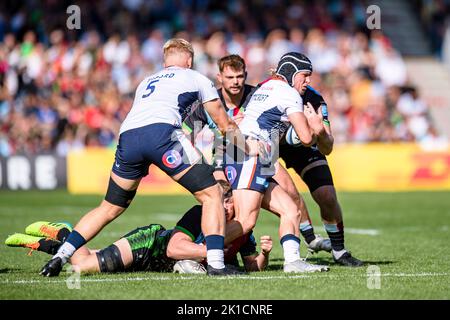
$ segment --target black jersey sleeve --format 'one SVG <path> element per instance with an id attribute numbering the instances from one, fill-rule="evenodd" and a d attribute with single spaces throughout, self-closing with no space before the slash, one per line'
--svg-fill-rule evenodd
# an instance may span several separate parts
<path id="1" fill-rule="evenodd" d="M 327 104 L 324 99 L 322 95 L 312 87 L 308 86 L 305 92 L 302 96 L 303 100 L 303 103 L 306 105 L 309 101 L 316 111 L 321 107 L 322 107 L 322 112 L 323 120 L 325 121 L 329 121 L 328 116 L 328 109 Z"/>
<path id="2" fill-rule="evenodd" d="M 198 131 L 202 129 L 208 122 L 207 116 L 203 104 L 199 103 L 195 106 L 193 106 L 191 113 L 187 116 L 183 123 L 183 128 L 187 130 L 190 134 L 191 133 L 197 125 Z"/>
<path id="3" fill-rule="evenodd" d="M 183 232 L 191 237 L 192 241 L 195 241 L 202 231 L 201 229 L 202 205 L 197 205 L 189 209 L 177 223 L 175 229 Z"/>
<path id="4" fill-rule="evenodd" d="M 261 87 L 261 84 L 256 85 L 258 86 L 253 86 L 245 84 L 243 97 L 242 98 L 241 105 L 239 106 L 242 111 L 245 111 L 246 107 L 251 99 L 251 98 L 255 91 Z"/>

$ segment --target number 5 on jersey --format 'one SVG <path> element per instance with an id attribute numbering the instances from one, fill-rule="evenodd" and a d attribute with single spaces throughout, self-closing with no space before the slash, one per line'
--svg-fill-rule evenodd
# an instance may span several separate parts
<path id="1" fill-rule="evenodd" d="M 146 91 L 149 90 L 151 91 L 147 93 L 143 95 L 142 94 L 142 98 L 146 98 L 151 95 L 154 91 L 155 89 L 155 85 L 152 85 L 155 83 L 159 81 L 160 80 L 152 80 L 154 81 L 150 81 L 147 86 Z"/>

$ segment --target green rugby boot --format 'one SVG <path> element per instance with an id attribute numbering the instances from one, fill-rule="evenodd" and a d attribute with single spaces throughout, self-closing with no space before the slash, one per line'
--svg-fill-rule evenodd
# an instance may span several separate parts
<path id="1" fill-rule="evenodd" d="M 18 233 L 9 236 L 5 241 L 5 245 L 12 247 L 22 247 L 31 249 L 29 256 L 35 250 L 44 252 L 50 254 L 56 254 L 57 250 L 61 246 L 61 242 L 43 237 L 34 236 Z"/>
<path id="2" fill-rule="evenodd" d="M 39 221 L 34 223 L 33 223 L 26 227 L 25 233 L 32 236 L 43 237 L 50 239 L 59 241 L 64 242 L 72 230 L 72 226 L 68 223 L 62 222 L 55 223 L 44 221 Z"/>
<path id="3" fill-rule="evenodd" d="M 46 239 L 43 237 L 38 237 L 25 234 L 18 233 L 14 233 L 16 234 L 11 235 L 5 240 L 5 244 L 8 246 L 15 247 L 22 247 L 29 248 L 33 250 L 37 250 L 38 249 L 40 245 L 39 240 Z"/>

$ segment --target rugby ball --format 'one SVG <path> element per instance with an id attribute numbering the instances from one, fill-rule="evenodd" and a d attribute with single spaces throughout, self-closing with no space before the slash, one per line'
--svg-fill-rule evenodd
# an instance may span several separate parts
<path id="1" fill-rule="evenodd" d="M 301 142 L 295 131 L 294 127 L 291 125 L 290 125 L 286 133 L 285 138 L 286 142 L 290 145 L 297 146 L 301 145 Z"/>
<path id="2" fill-rule="evenodd" d="M 175 264 L 173 268 L 173 272 L 175 273 L 186 274 L 206 274 L 206 270 L 204 266 L 200 263 L 196 261 L 192 260 L 180 260 L 175 263 Z"/>

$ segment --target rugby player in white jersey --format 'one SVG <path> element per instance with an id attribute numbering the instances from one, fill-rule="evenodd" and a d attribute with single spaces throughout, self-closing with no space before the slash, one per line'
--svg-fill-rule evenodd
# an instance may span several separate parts
<path id="1" fill-rule="evenodd" d="M 346 250 L 344 243 L 344 231 L 343 214 L 337 198 L 331 171 L 328 165 L 326 156 L 330 154 L 332 150 L 334 142 L 329 119 L 327 105 L 320 93 L 310 86 L 309 86 L 301 93 L 304 103 L 310 103 L 320 116 L 327 132 L 326 136 L 319 137 L 316 144 L 310 147 L 305 147 L 300 144 L 289 145 L 284 138 L 280 144 L 280 150 L 279 155 L 285 162 L 287 168 L 293 168 L 297 175 L 300 176 L 308 187 L 312 197 L 319 206 L 321 216 L 325 229 L 329 236 L 329 239 L 324 239 L 319 236 L 315 235 L 311 220 L 307 217 L 302 216 L 302 220 L 300 226 L 300 230 L 305 240 L 310 251 L 315 252 L 323 248 L 331 252 L 333 259 L 336 264 L 349 267 L 360 267 L 364 265 L 362 261 L 352 256 L 350 252 Z M 298 192 L 289 175 L 285 176 L 277 177 L 276 180 L 291 196 L 294 200 L 304 205 Z"/>
<path id="2" fill-rule="evenodd" d="M 231 54 L 220 58 L 217 63 L 219 71 L 217 75 L 217 80 L 220 85 L 218 92 L 220 98 L 229 116 L 238 124 L 242 121 L 245 110 L 246 102 L 252 94 L 257 88 L 245 83 L 247 73 L 246 68 L 246 64 L 243 58 L 235 54 Z M 216 137 L 212 152 L 213 156 L 214 174 L 216 180 L 226 180 L 223 165 L 225 152 L 237 157 L 236 147 L 232 146 L 224 146 L 220 136 L 217 132 L 217 126 L 205 110 L 202 105 L 197 105 L 183 123 L 183 127 L 191 136 L 192 141 L 195 142 L 196 134 L 200 133 L 205 126 L 214 132 Z M 299 214 L 301 213 L 300 232 L 305 238 L 308 249 L 313 252 L 323 251 L 331 251 L 330 239 L 326 239 L 314 233 L 307 208 L 293 181 L 284 167 L 277 164 L 277 168 L 276 173 L 273 177 L 273 181 L 281 185 L 283 189 L 289 193 L 296 203 Z M 263 201 L 262 208 L 269 210 L 270 201 Z M 305 225 L 310 226 L 305 232 L 302 228 L 306 229 Z M 279 150 L 284 150 L 281 145 Z M 305 162 L 297 159 L 297 162 Z M 284 155 L 280 151 L 280 156 Z"/>
<path id="3" fill-rule="evenodd" d="M 234 122 L 226 114 L 212 82 L 198 72 L 191 70 L 194 52 L 190 43 L 182 39 L 170 39 L 163 47 L 165 69 L 144 79 L 137 88 L 134 101 L 131 109 L 121 126 L 119 140 L 105 198 L 98 207 L 87 213 L 78 223 L 54 256 L 42 269 L 40 273 L 45 276 L 57 276 L 75 251 L 93 238 L 109 223 L 125 211 L 134 197 L 141 179 L 148 174 L 149 165 L 155 164 L 174 180 L 191 192 L 202 205 L 202 230 L 205 237 L 209 275 L 224 275 L 235 274 L 234 270 L 226 268 L 224 264 L 224 239 L 225 217 L 221 189 L 212 175 L 213 169 L 202 158 L 201 154 L 194 148 L 181 129 L 182 121 L 190 111 L 192 104 L 199 100 L 217 124 L 220 131 L 236 144 L 249 151 L 248 147 Z"/>
<path id="4" fill-rule="evenodd" d="M 280 215 L 279 235 L 285 258 L 284 267 L 284 272 L 311 272 L 328 270 L 323 266 L 315 266 L 302 261 L 299 254 L 299 228 L 301 215 L 296 204 L 288 194 L 278 184 L 273 182 L 279 140 L 290 124 L 294 127 L 296 133 L 303 145 L 308 146 L 312 145 L 317 137 L 327 134 L 321 120 L 309 104 L 304 108 L 300 93 L 310 82 L 312 66 L 308 58 L 301 54 L 295 52 L 284 55 L 280 60 L 275 74 L 270 78 L 261 84 L 251 97 L 245 109 L 245 115 L 239 127 L 247 140 L 254 140 L 268 144 L 274 152 L 270 160 L 255 156 L 244 156 L 243 161 L 225 161 L 225 174 L 233 189 L 237 223 L 231 228 L 227 228 L 227 238 L 232 239 L 248 232 L 254 228 L 262 203 L 273 212 Z"/>

